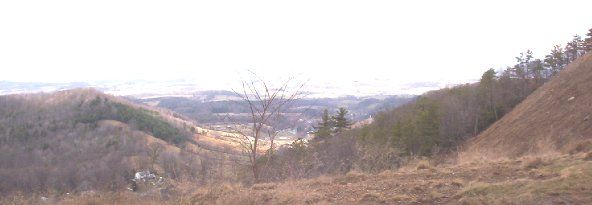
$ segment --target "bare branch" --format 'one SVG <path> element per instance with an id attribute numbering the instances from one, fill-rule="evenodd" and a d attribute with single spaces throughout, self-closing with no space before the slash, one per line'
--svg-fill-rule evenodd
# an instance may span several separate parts
<path id="1" fill-rule="evenodd" d="M 259 152 L 262 141 L 262 132 L 267 133 L 267 139 L 270 144 L 266 152 L 271 153 L 275 149 L 274 144 L 275 137 L 277 133 L 274 126 L 272 126 L 270 120 L 279 117 L 291 104 L 295 100 L 301 95 L 301 90 L 304 86 L 304 83 L 297 85 L 296 89 L 292 92 L 290 90 L 290 85 L 293 80 L 291 76 L 278 87 L 274 88 L 265 80 L 251 71 L 249 71 L 252 76 L 252 80 L 248 81 L 242 80 L 242 92 L 233 91 L 238 95 L 248 104 L 250 111 L 251 124 L 252 128 L 250 136 L 241 131 L 237 131 L 242 139 L 241 145 L 246 151 L 250 161 L 255 181 L 259 180 L 260 167 L 258 166 Z M 268 166 L 268 160 L 265 164 L 264 169 Z"/>

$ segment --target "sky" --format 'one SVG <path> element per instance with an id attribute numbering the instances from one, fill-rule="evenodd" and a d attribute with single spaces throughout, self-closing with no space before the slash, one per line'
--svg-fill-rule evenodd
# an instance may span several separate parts
<path id="1" fill-rule="evenodd" d="M 313 84 L 331 83 L 344 85 L 354 81 L 367 83 L 380 82 L 388 87 L 405 83 L 422 82 L 462 83 L 477 79 L 489 68 L 501 68 L 512 64 L 519 53 L 527 49 L 534 50 L 535 56 L 542 57 L 556 44 L 564 45 L 575 34 L 584 35 L 592 26 L 592 1 L 428 1 L 350 1 L 346 0 L 252 1 L 150 1 L 107 0 L 97 1 L 36 1 L 21 0 L 17 1 L 0 1 L 0 81 L 72 82 L 118 80 L 147 80 L 160 81 L 182 79 L 196 80 L 203 88 L 222 89 L 237 80 L 240 73 L 251 70 L 270 79 L 292 76 L 309 80 Z"/>

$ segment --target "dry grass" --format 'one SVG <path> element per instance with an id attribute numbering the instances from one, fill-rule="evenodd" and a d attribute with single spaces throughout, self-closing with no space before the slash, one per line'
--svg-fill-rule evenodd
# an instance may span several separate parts
<path id="1" fill-rule="evenodd" d="M 382 195 L 379 194 L 374 192 L 369 192 L 365 194 L 358 200 L 358 202 L 363 203 L 384 203 L 384 201 L 386 200 L 382 199 Z"/>
<path id="2" fill-rule="evenodd" d="M 428 194 L 427 196 L 429 200 L 433 201 L 437 199 L 441 198 L 445 196 L 444 194 L 440 193 L 436 190 L 431 190 Z"/>
<path id="3" fill-rule="evenodd" d="M 137 193 L 123 191 L 113 193 L 109 192 L 101 193 L 83 193 L 75 195 L 66 195 L 58 197 L 41 198 L 44 196 L 30 196 L 26 197 L 18 194 L 3 198 L 0 199 L 0 204 L 12 205 L 33 204 L 63 205 L 90 205 L 113 204 L 126 204 L 137 205 L 144 204 L 148 205 L 169 204 L 176 204 L 175 200 L 168 200 L 156 194 L 151 196 L 142 195 Z"/>
<path id="4" fill-rule="evenodd" d="M 424 159 L 425 160 L 422 160 L 418 161 L 416 168 L 418 170 L 425 169 L 429 169 L 431 168 L 430 163 L 429 161 Z"/>
<path id="5" fill-rule="evenodd" d="M 334 178 L 333 182 L 342 184 L 346 184 L 357 183 L 365 180 L 369 177 L 365 174 L 360 172 L 354 171 L 350 171 L 345 175 Z"/>
<path id="6" fill-rule="evenodd" d="M 592 163 L 573 156 L 555 156 L 555 158 L 549 157 L 528 157 L 515 160 L 509 160 L 485 163 L 477 163 L 442 167 L 426 172 L 424 168 L 417 170 L 418 163 L 413 165 L 412 169 L 408 168 L 400 171 L 385 171 L 376 175 L 369 175 L 357 172 L 351 172 L 342 176 L 330 177 L 324 176 L 319 178 L 281 183 L 259 184 L 226 194 L 214 201 L 202 201 L 209 197 L 197 194 L 194 202 L 198 201 L 207 204 L 225 204 L 240 201 L 244 204 L 403 204 L 447 204 L 538 204 L 538 202 L 551 202 L 568 198 L 568 203 L 579 203 L 592 200 L 588 194 L 592 188 L 588 181 L 592 179 Z"/>
<path id="7" fill-rule="evenodd" d="M 118 193 L 112 193 L 89 196 L 73 197 L 66 198 L 54 204 L 69 205 L 85 205 L 116 204 L 144 204 L 148 205 L 167 204 L 173 204 L 172 202 L 168 202 L 157 195 L 154 197 L 139 196 L 138 194 L 126 192 L 122 192 Z"/>
<path id="8" fill-rule="evenodd" d="M 451 181 L 451 185 L 459 187 L 463 187 L 465 183 L 462 179 L 454 179 Z"/>
<path id="9" fill-rule="evenodd" d="M 301 184 L 302 183 L 308 187 L 315 188 L 328 185 L 332 183 L 333 183 L 333 178 L 328 176 L 323 175 L 323 176 L 318 177 L 316 178 L 304 180 L 301 180 Z"/>
<path id="10" fill-rule="evenodd" d="M 585 160 L 592 161 L 592 152 L 590 152 L 586 154 L 583 159 Z"/>
<path id="11" fill-rule="evenodd" d="M 199 187 L 189 184 L 176 184 L 178 194 L 168 198 L 158 194 L 148 194 L 129 192 L 114 193 L 78 194 L 74 196 L 51 199 L 49 204 L 178 204 L 186 205 L 193 204 L 365 204 L 531 204 L 559 203 L 570 204 L 584 204 L 592 202 L 592 161 L 587 161 L 584 154 L 578 155 L 561 155 L 553 157 L 531 157 L 483 163 L 471 163 L 456 165 L 443 165 L 437 169 L 417 169 L 417 164 L 399 171 L 386 171 L 375 175 L 353 172 L 339 176 L 322 176 L 317 178 L 302 180 L 294 180 L 281 183 L 266 183 L 256 184 L 250 187 L 234 184 L 222 184 Z M 38 198 L 29 198 L 16 195 L 1 200 L 0 204 L 39 204 Z"/>
<path id="12" fill-rule="evenodd" d="M 592 151 L 592 140 L 587 140 L 576 144 L 569 152 L 571 154 L 583 153 L 585 152 Z"/>
<path id="13" fill-rule="evenodd" d="M 256 184 L 251 187 L 252 189 L 257 190 L 272 190 L 276 188 L 278 186 L 274 183 L 263 183 L 261 184 Z"/>
<path id="14" fill-rule="evenodd" d="M 566 153 L 584 151 L 590 148 L 586 143 L 578 145 L 584 141 L 591 140 L 592 126 L 590 126 L 590 118 L 592 107 L 592 93 L 589 89 L 592 85 L 592 54 L 587 54 L 568 65 L 561 73 L 539 88 L 518 105 L 509 113 L 475 138 L 468 146 L 462 157 L 469 158 L 476 156 L 491 158 L 507 157 L 512 158 L 527 155 L 551 154 L 555 152 Z"/>
<path id="15" fill-rule="evenodd" d="M 545 203 L 582 204 L 592 202 L 592 184 L 588 183 L 592 180 L 592 163 L 577 160 L 572 158 L 553 161 L 536 158 L 530 158 L 524 160 L 523 168 L 536 168 L 544 170 L 543 172 L 549 174 L 548 177 L 529 179 L 522 178 L 492 183 L 477 181 L 471 182 L 458 193 L 456 197 L 463 201 L 480 203 L 493 204 L 505 204 L 510 201 L 513 204 L 540 204 Z M 555 170 L 560 173 L 551 173 Z"/>
<path id="16" fill-rule="evenodd" d="M 532 158 L 525 158 L 523 161 L 523 168 L 528 170 L 533 169 L 535 169 L 549 164 L 548 160 L 546 160 L 540 157 L 534 157 Z"/>

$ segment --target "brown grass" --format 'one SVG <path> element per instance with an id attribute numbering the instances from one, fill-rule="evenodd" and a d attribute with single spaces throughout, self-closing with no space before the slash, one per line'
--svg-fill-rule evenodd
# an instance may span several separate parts
<path id="1" fill-rule="evenodd" d="M 332 177 L 325 176 L 318 178 L 306 180 L 291 181 L 283 183 L 272 183 L 258 184 L 251 187 L 234 187 L 235 191 L 225 192 L 208 192 L 217 195 L 223 195 L 218 197 L 208 197 L 202 194 L 194 194 L 193 204 L 235 204 L 238 200 L 244 204 L 396 204 L 528 204 L 538 204 L 538 202 L 551 202 L 559 200 L 570 199 L 564 202 L 579 204 L 591 199 L 587 194 L 590 186 L 587 179 L 592 179 L 592 162 L 584 161 L 579 157 L 567 155 L 551 157 L 527 157 L 513 160 L 457 165 L 448 165 L 431 171 L 417 170 L 417 164 L 410 164 L 411 168 L 406 168 L 399 171 L 385 171 L 379 174 L 372 175 L 356 172 L 351 172 L 345 175 Z"/>
<path id="2" fill-rule="evenodd" d="M 416 168 L 418 170 L 425 169 L 429 169 L 431 168 L 430 163 L 429 161 L 424 159 L 425 160 L 422 160 L 418 161 Z"/>
<path id="3" fill-rule="evenodd" d="M 592 151 L 592 140 L 587 140 L 576 144 L 569 152 L 571 154 L 575 154 L 585 152 Z"/>
<path id="4" fill-rule="evenodd" d="M 236 184 L 217 184 L 201 187 L 186 183 L 174 184 L 177 194 L 167 197 L 156 192 L 140 193 L 126 191 L 111 193 L 81 193 L 49 199 L 46 204 L 64 204 L 68 205 L 99 204 L 180 204 L 184 205 L 197 204 L 343 204 L 541 204 L 549 203 L 584 204 L 592 202 L 592 183 L 592 161 L 582 160 L 586 155 L 560 155 L 552 157 L 527 157 L 516 159 L 454 165 L 442 165 L 435 169 L 417 169 L 417 164 L 411 164 L 406 168 L 396 171 L 392 170 L 373 175 L 357 172 L 351 172 L 345 175 L 331 177 L 327 176 L 303 180 L 294 180 L 281 183 L 261 183 L 248 187 Z M 0 204 L 41 204 L 38 196 L 25 197 L 21 194 L 0 199 Z"/>
<path id="5" fill-rule="evenodd" d="M 571 63 L 559 74 L 539 88 L 511 111 L 469 143 L 467 150 L 460 155 L 465 158 L 474 158 L 474 156 L 493 158 L 507 157 L 512 158 L 527 155 L 537 155 L 555 152 L 569 153 L 583 141 L 591 140 L 592 127 L 589 119 L 592 112 L 592 93 L 590 89 L 592 85 L 592 54 L 587 54 Z M 583 149 L 586 145 L 582 145 L 579 149 Z M 574 96 L 572 101 L 567 100 Z"/>
<path id="6" fill-rule="evenodd" d="M 384 203 L 384 199 L 382 199 L 382 195 L 379 194 L 374 192 L 370 192 L 365 194 L 358 200 L 358 202 L 363 203 Z"/>
<path id="7" fill-rule="evenodd" d="M 586 154 L 583 159 L 585 160 L 592 161 L 592 152 L 590 152 Z"/>
<path id="8" fill-rule="evenodd" d="M 365 180 L 369 177 L 365 174 L 357 171 L 351 171 L 346 174 L 347 175 L 336 177 L 334 178 L 333 182 L 343 184 L 348 184 L 360 182 Z"/>
<path id="9" fill-rule="evenodd" d="M 535 169 L 544 166 L 548 164 L 548 161 L 547 161 L 540 157 L 535 157 L 533 158 L 528 158 L 524 159 L 523 164 L 523 168 L 528 170 L 533 169 Z"/>

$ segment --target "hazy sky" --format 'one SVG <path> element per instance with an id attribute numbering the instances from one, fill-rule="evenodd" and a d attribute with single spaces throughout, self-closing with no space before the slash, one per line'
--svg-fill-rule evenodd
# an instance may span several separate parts
<path id="1" fill-rule="evenodd" d="M 546 54 L 554 44 L 563 44 L 575 34 L 583 35 L 592 25 L 592 1 L 424 1 L 348 1 L 344 0 L 326 1 L 282 1 L 278 0 L 266 1 L 148 1 L 103 0 L 99 1 L 38 1 L 16 0 L 0 2 L 0 80 L 21 81 L 79 81 L 144 79 L 148 80 L 199 79 L 202 84 L 221 86 L 235 79 L 236 73 L 249 69 L 273 77 L 295 74 L 309 78 L 314 82 L 331 81 L 339 82 L 339 75 L 345 82 L 354 80 L 371 82 L 376 78 L 402 82 L 446 81 L 459 82 L 479 78 L 482 72 L 491 67 L 498 68 L 513 63 L 514 57 L 529 47 L 539 56 Z"/>

